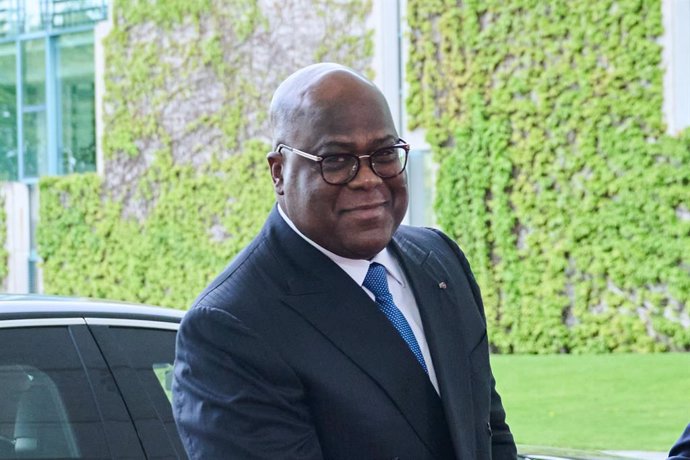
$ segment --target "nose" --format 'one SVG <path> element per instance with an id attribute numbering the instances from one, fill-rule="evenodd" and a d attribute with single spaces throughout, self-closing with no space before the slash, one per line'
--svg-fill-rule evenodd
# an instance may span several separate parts
<path id="1" fill-rule="evenodd" d="M 383 180 L 382 178 L 375 174 L 371 167 L 370 155 L 364 155 L 359 157 L 359 167 L 355 177 L 347 184 L 353 188 L 370 187 L 380 184 Z"/>

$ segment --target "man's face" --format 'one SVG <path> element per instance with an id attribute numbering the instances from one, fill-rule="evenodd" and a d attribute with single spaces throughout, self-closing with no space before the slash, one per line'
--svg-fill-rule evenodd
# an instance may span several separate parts
<path id="1" fill-rule="evenodd" d="M 405 173 L 385 180 L 373 174 L 367 159 L 361 162 L 358 174 L 351 182 L 343 185 L 330 185 L 323 180 L 318 163 L 285 150 L 281 155 L 268 156 L 279 204 L 300 231 L 319 245 L 343 257 L 358 259 L 370 259 L 388 244 L 404 216 L 408 201 Z M 331 77 L 309 92 L 303 111 L 296 117 L 289 135 L 279 141 L 297 149 L 319 156 L 340 153 L 369 154 L 375 150 L 395 144 L 398 138 L 389 110 L 383 97 L 378 91 L 352 79 Z"/>

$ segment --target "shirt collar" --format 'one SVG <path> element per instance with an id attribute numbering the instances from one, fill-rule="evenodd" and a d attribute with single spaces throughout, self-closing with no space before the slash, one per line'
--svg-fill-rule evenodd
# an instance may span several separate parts
<path id="1" fill-rule="evenodd" d="M 369 265 L 373 262 L 377 262 L 385 267 L 389 275 L 400 285 L 404 287 L 404 279 L 397 262 L 388 249 L 389 248 L 385 248 L 370 260 L 362 259 L 351 259 L 340 256 L 322 247 L 307 237 L 299 230 L 282 209 L 278 204 L 278 212 L 283 219 L 301 238 L 324 254 L 348 274 L 357 284 L 361 286 L 369 269 Z"/>

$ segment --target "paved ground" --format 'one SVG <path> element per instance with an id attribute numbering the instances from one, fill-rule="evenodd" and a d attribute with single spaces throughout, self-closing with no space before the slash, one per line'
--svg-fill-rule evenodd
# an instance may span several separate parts
<path id="1" fill-rule="evenodd" d="M 643 460 L 667 460 L 667 453 L 661 452 L 652 452 L 630 451 L 605 451 L 608 453 L 628 457 L 632 459 Z"/>

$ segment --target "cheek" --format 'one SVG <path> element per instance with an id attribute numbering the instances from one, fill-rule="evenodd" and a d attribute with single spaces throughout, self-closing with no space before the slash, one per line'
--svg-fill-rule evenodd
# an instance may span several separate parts
<path id="1" fill-rule="evenodd" d="M 407 184 L 405 179 L 403 175 L 400 180 L 391 187 L 391 195 L 394 201 L 394 206 L 396 211 L 399 212 L 402 208 L 403 215 L 407 208 L 408 204 L 408 197 Z"/>
<path id="2" fill-rule="evenodd" d="M 300 171 L 293 179 L 290 186 L 291 201 L 296 209 L 303 218 L 309 221 L 310 226 L 320 226 L 320 224 L 326 225 L 334 220 L 334 214 L 339 198 L 338 188 L 330 186 L 323 181 L 319 173 L 307 170 L 308 171 Z"/>

